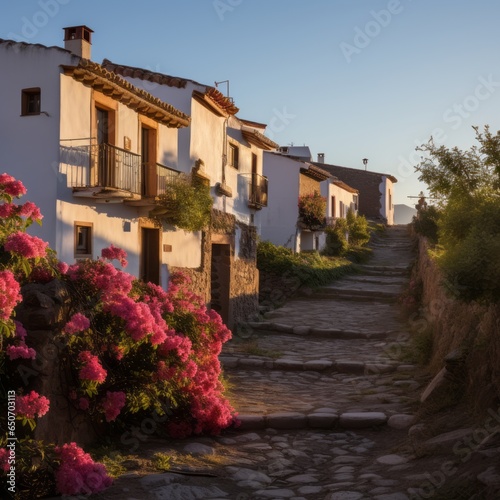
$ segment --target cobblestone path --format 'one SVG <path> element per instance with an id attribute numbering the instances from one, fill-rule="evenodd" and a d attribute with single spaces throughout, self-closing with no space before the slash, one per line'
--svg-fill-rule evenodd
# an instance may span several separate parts
<path id="1" fill-rule="evenodd" d="M 221 360 L 231 387 L 230 398 L 241 417 L 241 427 L 214 438 L 207 437 L 165 444 L 151 439 L 143 443 L 140 451 L 145 456 L 160 451 L 186 457 L 193 461 L 193 466 L 167 473 L 141 476 L 137 471 L 121 477 L 101 498 L 189 500 L 193 499 L 232 500 L 290 499 L 297 500 L 396 500 L 430 498 L 435 485 L 428 480 L 442 463 L 442 458 L 430 456 L 423 463 L 405 443 L 419 396 L 428 381 L 416 367 L 398 361 L 398 354 L 408 339 L 408 333 L 395 300 L 408 280 L 408 269 L 414 258 L 405 226 L 389 228 L 374 247 L 373 257 L 360 273 L 290 301 L 284 306 L 265 315 L 261 321 L 250 324 L 242 337 L 237 337 L 226 346 Z"/>

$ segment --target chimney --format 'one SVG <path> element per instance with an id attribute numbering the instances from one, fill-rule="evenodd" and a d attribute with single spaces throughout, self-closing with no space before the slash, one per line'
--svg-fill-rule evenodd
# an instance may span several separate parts
<path id="1" fill-rule="evenodd" d="M 325 159 L 325 154 L 323 153 L 318 153 L 317 156 L 317 162 L 320 163 L 324 163 Z"/>
<path id="2" fill-rule="evenodd" d="M 83 25 L 81 26 L 67 27 L 63 29 L 65 33 L 64 40 L 65 44 L 64 48 L 76 55 L 85 59 L 91 59 L 91 38 L 93 30 Z"/>

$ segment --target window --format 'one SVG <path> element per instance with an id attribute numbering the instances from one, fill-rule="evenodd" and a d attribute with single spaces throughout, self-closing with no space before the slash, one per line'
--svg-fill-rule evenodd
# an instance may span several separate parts
<path id="1" fill-rule="evenodd" d="M 335 218 L 336 216 L 336 200 L 335 196 L 331 196 L 331 217 Z"/>
<path id="2" fill-rule="evenodd" d="M 233 144 L 229 144 L 229 156 L 228 161 L 229 159 L 229 165 L 237 169 L 239 168 L 239 148 Z"/>
<path id="3" fill-rule="evenodd" d="M 358 195 L 353 195 L 353 199 L 354 209 L 356 212 L 358 209 L 359 200 Z"/>
<path id="4" fill-rule="evenodd" d="M 27 89 L 22 89 L 22 109 L 21 114 L 22 116 L 33 115 L 39 115 L 41 111 L 41 95 L 40 88 L 31 88 Z"/>
<path id="5" fill-rule="evenodd" d="M 84 222 L 75 222 L 75 258 L 92 258 L 92 236 L 93 224 Z"/>

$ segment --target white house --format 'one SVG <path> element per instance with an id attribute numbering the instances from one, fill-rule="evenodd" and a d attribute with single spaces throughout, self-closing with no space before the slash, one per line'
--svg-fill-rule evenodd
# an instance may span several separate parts
<path id="1" fill-rule="evenodd" d="M 177 166 L 178 129 L 189 125 L 189 118 L 174 107 L 137 88 L 81 55 L 90 55 L 91 30 L 84 26 L 65 29 L 66 49 L 8 41 L 0 41 L 0 63 L 7 78 L 2 79 L 1 100 L 3 112 L 0 118 L 1 134 L 0 167 L 24 182 L 30 199 L 39 205 L 44 216 L 43 226 L 37 233 L 55 249 L 60 259 L 70 263 L 81 258 L 98 257 L 102 249 L 112 243 L 128 252 L 130 273 L 150 281 L 166 284 L 168 255 L 164 250 L 168 248 L 170 235 L 155 226 L 146 218 L 159 189 L 160 179 L 170 175 Z M 201 254 L 198 235 L 183 233 L 182 238 L 189 255 Z M 167 164 L 159 165 L 166 158 Z"/>
<path id="2" fill-rule="evenodd" d="M 318 155 L 318 161 L 313 164 L 327 171 L 359 192 L 359 202 L 358 206 L 359 214 L 364 216 L 369 219 L 378 220 L 390 225 L 394 225 L 394 185 L 398 180 L 392 175 L 367 170 L 357 169 L 324 163 L 324 155 Z"/>
<path id="3" fill-rule="evenodd" d="M 256 220 L 262 240 L 290 248 L 295 251 L 320 250 L 320 240 L 325 228 L 312 229 L 300 224 L 298 203 L 299 197 L 317 192 L 321 194 L 323 183 L 326 187 L 331 174 L 310 163 L 297 158 L 288 156 L 278 151 L 264 153 L 264 174 L 269 180 L 269 197 L 268 206 L 259 213 Z"/>
<path id="4" fill-rule="evenodd" d="M 43 228 L 33 228 L 33 233 L 48 241 L 61 260 L 71 263 L 76 259 L 99 256 L 102 249 L 112 243 L 126 250 L 129 256 L 128 271 L 138 277 L 166 286 L 169 270 L 183 269 L 193 276 L 194 286 L 230 325 L 256 311 L 258 306 L 258 273 L 256 267 L 254 213 L 267 204 L 267 180 L 262 175 L 262 151 L 277 146 L 263 135 L 265 125 L 238 119 L 233 101 L 214 88 L 186 80 L 134 70 L 135 78 L 120 76 L 125 71 L 111 71 L 109 62 L 101 65 L 91 61 L 91 29 L 85 26 L 65 27 L 65 48 L 0 40 L 0 63 L 3 74 L 0 84 L 0 169 L 24 181 L 30 199 L 39 205 L 44 216 Z M 147 217 L 166 182 L 180 172 L 191 173 L 211 185 L 215 209 L 229 217 L 218 231 L 187 232 L 170 226 L 156 227 Z"/>

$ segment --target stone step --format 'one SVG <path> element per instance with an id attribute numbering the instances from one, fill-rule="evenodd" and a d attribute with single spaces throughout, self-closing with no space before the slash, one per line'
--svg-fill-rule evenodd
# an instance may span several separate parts
<path id="1" fill-rule="evenodd" d="M 318 359 L 314 360 L 303 361 L 286 358 L 279 358 L 274 360 L 268 358 L 255 356 L 251 357 L 229 355 L 231 356 L 220 356 L 219 358 L 224 370 L 246 370 L 250 369 L 257 370 L 301 371 L 307 371 L 327 373 L 342 373 L 370 375 L 375 375 L 391 373 L 398 371 L 403 372 L 407 372 L 416 368 L 405 363 L 393 362 L 388 359 L 367 361 Z"/>
<path id="2" fill-rule="evenodd" d="M 268 429 L 282 430 L 315 429 L 342 429 L 347 430 L 358 429 L 372 429 L 387 425 L 388 417 L 384 412 L 346 412 L 338 414 L 334 409 L 326 408 L 322 408 L 309 413 L 293 412 L 277 412 L 264 415 L 244 414 L 238 415 L 238 425 L 237 429 L 244 431 Z"/>
<path id="3" fill-rule="evenodd" d="M 348 289 L 329 289 L 323 288 L 313 292 L 313 294 L 309 295 L 307 293 L 303 295 L 299 293 L 299 298 L 307 300 L 328 300 L 337 299 L 345 301 L 359 301 L 382 302 L 394 302 L 399 295 L 399 293 L 387 292 L 371 292 Z"/>
<path id="4" fill-rule="evenodd" d="M 241 331 L 237 334 L 242 338 L 249 338 L 254 334 L 266 335 L 280 333 L 336 339 L 350 340 L 357 339 L 373 340 L 374 339 L 385 339 L 400 332 L 393 330 L 368 331 L 354 330 L 343 330 L 332 328 L 321 328 L 305 326 L 294 326 L 273 322 L 250 322 L 240 326 Z"/>

